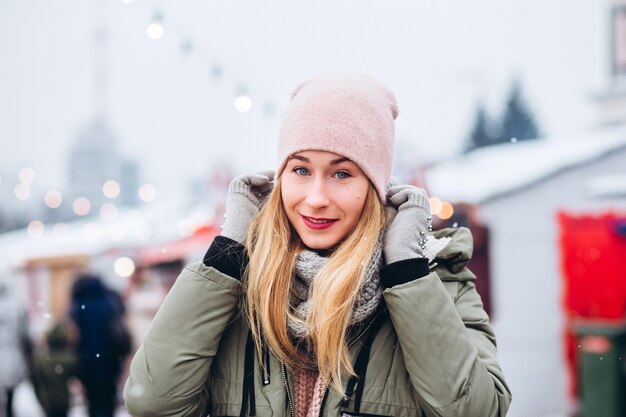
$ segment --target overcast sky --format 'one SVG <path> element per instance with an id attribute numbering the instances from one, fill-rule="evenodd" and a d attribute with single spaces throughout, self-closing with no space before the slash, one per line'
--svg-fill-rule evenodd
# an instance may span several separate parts
<path id="1" fill-rule="evenodd" d="M 68 149 L 80 129 L 94 118 L 94 83 L 93 34 L 99 18 L 109 29 L 108 58 L 108 120 L 118 139 L 120 152 L 141 161 L 142 179 L 156 184 L 161 198 L 178 198 L 177 189 L 184 189 L 189 178 L 200 176 L 217 163 L 230 165 L 235 173 L 274 167 L 277 130 L 293 86 L 320 71 L 349 70 L 367 73 L 387 84 L 397 95 L 400 111 L 397 121 L 397 154 L 415 160 L 444 156 L 459 151 L 471 125 L 476 102 L 483 99 L 492 115 L 498 116 L 514 75 L 519 76 L 542 131 L 549 134 L 588 127 L 596 122 L 592 97 L 607 83 L 609 0 L 491 0 L 383 1 L 347 0 L 299 1 L 179 0 L 168 2 L 136 0 L 127 5 L 118 0 L 3 0 L 0 9 L 0 187 L 13 187 L 18 179 L 13 176 L 22 165 L 34 167 L 39 188 L 62 187 L 65 180 Z M 249 113 L 238 113 L 233 106 L 234 91 L 241 84 L 246 86 L 254 103 Z M 161 40 L 150 40 L 145 31 L 156 10 L 162 14 L 165 33 Z M 209 65 L 214 62 L 224 69 L 218 82 L 209 76 Z M 261 110 L 265 101 L 274 103 L 275 115 L 267 117 Z M 191 40 L 191 50 L 186 56 L 180 52 L 183 39 Z"/>

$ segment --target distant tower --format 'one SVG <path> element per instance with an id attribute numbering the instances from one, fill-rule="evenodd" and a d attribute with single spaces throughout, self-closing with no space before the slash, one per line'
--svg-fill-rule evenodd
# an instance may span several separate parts
<path id="1" fill-rule="evenodd" d="M 138 203 L 137 187 L 138 183 L 138 166 L 136 162 L 122 157 L 118 151 L 115 135 L 108 122 L 108 105 L 107 101 L 108 85 L 108 44 L 108 32 L 103 21 L 106 14 L 106 0 L 96 0 L 95 8 L 96 20 L 96 27 L 94 39 L 94 85 L 95 89 L 94 112 L 94 119 L 79 131 L 69 157 L 69 181 L 71 192 L 74 197 L 83 196 L 89 199 L 93 210 L 97 210 L 105 201 L 111 201 L 102 193 L 102 185 L 109 180 L 116 180 L 120 185 L 120 195 L 113 202 L 120 205 L 133 206 Z"/>
<path id="2" fill-rule="evenodd" d="M 600 122 L 603 124 L 609 124 L 626 123 L 626 0 L 613 0 L 613 4 L 611 8 L 610 27 L 609 39 L 610 43 L 610 76 L 608 85 L 605 91 L 600 94 L 597 98 L 598 107 L 600 115 Z"/>

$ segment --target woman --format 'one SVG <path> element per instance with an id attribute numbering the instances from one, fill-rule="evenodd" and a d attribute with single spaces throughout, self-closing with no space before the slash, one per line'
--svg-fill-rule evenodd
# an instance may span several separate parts
<path id="1" fill-rule="evenodd" d="M 279 138 L 279 165 L 274 182 L 272 174 L 254 174 L 236 178 L 230 186 L 222 235 L 215 239 L 202 262 L 195 262 L 184 269 L 166 298 L 133 361 L 123 397 L 133 416 L 382 416 L 505 416 L 511 397 L 496 358 L 495 338 L 472 280 L 476 278 L 465 266 L 471 253 L 471 236 L 466 228 L 431 232 L 428 200 L 424 191 L 414 186 L 389 184 L 397 107 L 393 93 L 366 76 L 329 75 L 308 80 L 295 89 Z"/>

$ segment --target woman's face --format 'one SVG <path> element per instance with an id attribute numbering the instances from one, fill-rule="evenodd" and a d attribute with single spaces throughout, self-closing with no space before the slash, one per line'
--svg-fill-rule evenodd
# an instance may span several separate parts
<path id="1" fill-rule="evenodd" d="M 311 249 L 329 249 L 341 242 L 353 231 L 359 221 L 363 211 L 369 186 L 369 180 L 355 163 L 335 153 L 324 151 L 304 151 L 294 154 L 289 158 L 282 175 L 281 193 L 283 204 L 290 222 L 304 244 Z"/>

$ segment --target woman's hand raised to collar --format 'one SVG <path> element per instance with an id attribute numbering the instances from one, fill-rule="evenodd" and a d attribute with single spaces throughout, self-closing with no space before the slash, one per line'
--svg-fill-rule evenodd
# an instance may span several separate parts
<path id="1" fill-rule="evenodd" d="M 273 189 L 274 185 L 273 181 L 274 175 L 274 171 L 264 171 L 258 173 L 248 174 L 237 177 L 232 180 L 230 184 L 226 201 L 225 220 L 221 234 L 242 244 L 245 244 L 248 229 L 253 218 L 259 211 L 262 204 Z"/>
<path id="2" fill-rule="evenodd" d="M 390 221 L 384 237 L 384 249 L 385 259 L 387 264 L 413 258 L 424 257 L 424 248 L 427 233 L 431 230 L 431 220 L 430 207 L 427 194 L 423 189 L 410 185 L 390 185 L 387 190 L 387 211 L 390 216 Z"/>

